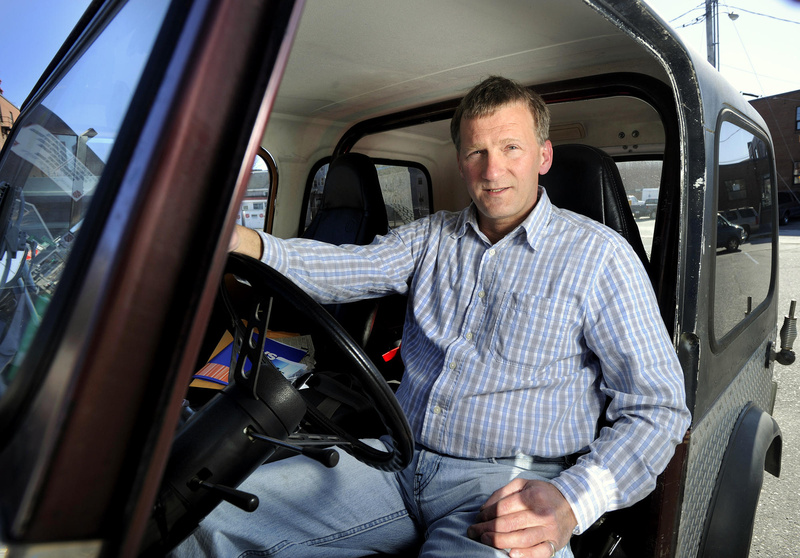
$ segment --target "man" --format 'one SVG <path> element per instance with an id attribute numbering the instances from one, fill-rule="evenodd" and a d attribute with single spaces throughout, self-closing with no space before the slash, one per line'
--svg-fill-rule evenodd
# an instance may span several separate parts
<path id="1" fill-rule="evenodd" d="M 264 495 L 254 518 L 222 505 L 185 546 L 230 555 L 233 549 L 257 549 L 257 555 L 316 556 L 359 556 L 377 552 L 398 553 L 421 543 L 423 556 L 462 556 L 568 557 L 570 535 L 584 531 L 604 512 L 632 504 L 650 492 L 689 424 L 681 370 L 659 315 L 647 276 L 628 243 L 614 232 L 590 220 L 553 207 L 537 181 L 552 165 L 548 110 L 541 98 L 515 82 L 492 76 L 467 93 L 450 124 L 459 170 L 474 203 L 460 213 L 440 212 L 390 232 L 367 247 L 325 245 L 304 240 L 283 241 L 239 227 L 231 240 L 231 249 L 261 258 L 306 288 L 320 302 L 333 302 L 407 291 L 410 305 L 401 349 L 406 371 L 397 395 L 407 415 L 418 446 L 408 469 L 395 475 L 375 471 L 345 456 L 339 466 L 329 471 L 297 458 L 262 467 L 242 488 Z M 610 428 L 596 429 L 607 399 Z"/>

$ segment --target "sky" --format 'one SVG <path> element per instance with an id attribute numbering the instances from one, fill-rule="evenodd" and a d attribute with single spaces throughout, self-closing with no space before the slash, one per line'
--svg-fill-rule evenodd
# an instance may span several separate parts
<path id="1" fill-rule="evenodd" d="M 758 96 L 766 96 L 800 89 L 800 51 L 796 39 L 800 34 L 800 0 L 719 0 L 719 38 L 720 70 L 731 83 L 742 92 Z M 3 22 L 3 39 L 0 43 L 0 89 L 4 90 L 3 96 L 16 106 L 20 106 L 87 6 L 90 0 L 0 0 L 0 12 Z M 675 28 L 686 43 L 702 55 L 706 56 L 705 0 L 646 0 L 663 18 Z M 740 16 L 734 21 L 727 16 L 734 12 Z"/>
<path id="2" fill-rule="evenodd" d="M 758 96 L 768 96 L 789 91 L 800 90 L 800 49 L 796 40 L 800 35 L 800 0 L 719 0 L 719 46 L 720 71 L 740 92 Z M 645 0 L 668 23 L 676 30 L 686 44 L 703 56 L 707 57 L 706 43 L 705 0 Z M 734 20 L 728 16 L 732 13 L 740 16 Z"/>
<path id="3" fill-rule="evenodd" d="M 0 16 L 3 22 L 3 39 L 0 43 L 0 86 L 6 99 L 19 108 L 78 20 L 90 2 L 86 0 L 0 0 Z"/>

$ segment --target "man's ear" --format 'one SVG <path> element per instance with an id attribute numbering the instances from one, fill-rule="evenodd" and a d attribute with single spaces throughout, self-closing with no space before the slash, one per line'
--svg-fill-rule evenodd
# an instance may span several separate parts
<path id="1" fill-rule="evenodd" d="M 553 147 L 551 141 L 547 140 L 544 145 L 541 149 L 542 161 L 539 168 L 539 174 L 542 175 L 546 174 L 550 169 L 552 165 L 553 161 Z"/>

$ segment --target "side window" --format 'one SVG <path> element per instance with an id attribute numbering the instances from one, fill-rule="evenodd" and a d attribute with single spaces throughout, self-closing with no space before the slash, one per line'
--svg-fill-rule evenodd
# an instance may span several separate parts
<path id="1" fill-rule="evenodd" d="M 714 338 L 719 341 L 766 300 L 771 283 L 773 228 L 773 213 L 772 200 L 774 184 L 769 145 L 766 139 L 759 134 L 731 121 L 723 120 L 717 133 L 717 199 L 716 254 L 713 323 Z"/>
<path id="2" fill-rule="evenodd" d="M 276 166 L 274 160 L 270 154 L 262 148 L 256 155 L 246 193 L 237 216 L 237 224 L 250 228 L 271 232 L 275 192 L 276 194 Z"/>
<path id="3" fill-rule="evenodd" d="M 408 163 L 403 163 L 395 161 L 383 161 L 375 159 L 375 163 L 386 208 L 390 229 L 403 225 L 430 214 L 431 210 L 430 182 L 428 173 L 423 167 Z M 307 228 L 321 206 L 325 181 L 329 164 L 324 164 L 317 171 L 312 181 L 303 228 Z"/>

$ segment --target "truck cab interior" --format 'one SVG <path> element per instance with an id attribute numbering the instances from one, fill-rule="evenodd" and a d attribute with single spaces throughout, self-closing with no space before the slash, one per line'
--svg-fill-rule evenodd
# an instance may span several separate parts
<path id="1" fill-rule="evenodd" d="M 628 239 L 648 271 L 663 320 L 683 366 L 693 425 L 652 495 L 630 509 L 608 515 L 572 546 L 580 556 L 666 556 L 716 556 L 725 545 L 749 548 L 753 509 L 724 529 L 713 529 L 714 503 L 740 478 L 719 473 L 759 442 L 759 465 L 744 490 L 757 498 L 760 474 L 780 471 L 780 430 L 769 415 L 774 399 L 771 352 L 777 321 L 777 209 L 771 139 L 761 117 L 643 2 L 599 0 L 515 0 L 494 4 L 469 0 L 239 2 L 232 0 L 97 0 L 89 8 L 23 106 L 14 135 L 0 156 L 0 225 L 5 235 L 1 274 L 0 467 L 0 547 L 14 557 L 36 549 L 79 551 L 91 556 L 161 555 L 217 505 L 270 505 L 234 488 L 263 461 L 303 452 L 331 466 L 334 445 L 374 466 L 391 470 L 407 464 L 413 447 L 410 431 L 391 390 L 403 379 L 399 355 L 406 301 L 401 296 L 322 308 L 277 273 L 226 253 L 235 223 L 283 237 L 306 237 L 333 243 L 367 243 L 378 234 L 436 211 L 463 209 L 470 201 L 459 174 L 448 123 L 462 95 L 486 76 L 501 74 L 541 93 L 551 110 L 554 165 L 541 181 L 555 205 L 591 216 Z M 290 380 L 264 355 L 264 329 L 312 337 L 314 364 Z M 760 228 L 735 250 L 717 251 L 717 212 L 751 206 L 759 213 Z M 216 356 L 226 330 L 234 348 L 221 359 L 230 387 L 201 372 Z M 658 188 L 654 215 L 634 216 L 627 196 Z M 357 440 L 382 434 L 393 436 L 393 450 L 378 453 Z M 764 420 L 758 428 L 740 420 L 747 413 Z"/>

